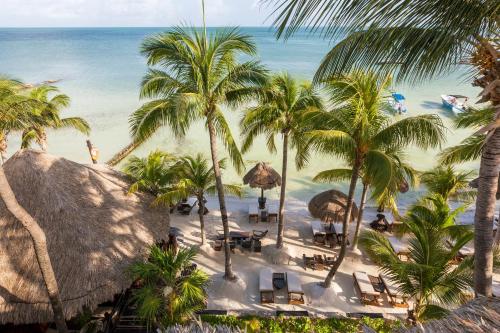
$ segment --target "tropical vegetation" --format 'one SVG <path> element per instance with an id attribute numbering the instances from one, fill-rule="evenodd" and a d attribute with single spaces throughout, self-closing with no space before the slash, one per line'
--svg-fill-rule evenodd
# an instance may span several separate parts
<path id="1" fill-rule="evenodd" d="M 332 109 L 325 111 L 310 112 L 309 119 L 315 129 L 308 132 L 312 147 L 320 152 L 334 155 L 343 159 L 351 166 L 350 182 L 345 215 L 343 221 L 344 234 L 348 229 L 357 181 L 362 170 L 372 178 L 372 196 L 377 197 L 382 194 L 394 182 L 393 171 L 401 166 L 390 153 L 412 145 L 425 149 L 440 145 L 444 138 L 444 127 L 439 117 L 435 115 L 425 115 L 406 118 L 396 121 L 383 110 L 387 105 L 385 97 L 391 84 L 390 76 L 377 74 L 373 72 L 354 71 L 346 75 L 342 75 L 330 78 L 324 82 L 332 105 Z M 324 286 L 329 287 L 336 272 L 345 257 L 347 242 L 343 241 L 341 247 L 338 258 L 325 279 Z"/>
<path id="2" fill-rule="evenodd" d="M 404 220 L 405 228 L 409 237 L 409 251 L 408 260 L 400 259 L 385 236 L 380 232 L 368 230 L 361 233 L 360 241 L 370 258 L 380 265 L 382 271 L 398 288 L 408 298 L 414 300 L 414 316 L 417 321 L 439 318 L 448 313 L 450 307 L 462 304 L 471 298 L 473 267 L 471 258 L 465 259 L 456 264 L 456 260 L 462 247 L 474 238 L 469 226 L 456 225 L 456 217 L 463 209 L 450 210 L 444 198 L 439 195 L 433 195 L 422 200 L 411 208 Z"/>
<path id="3" fill-rule="evenodd" d="M 500 115 L 500 70 L 498 37 L 500 8 L 497 0 L 448 1 L 428 0 L 415 2 L 394 0 L 374 1 L 331 0 L 323 1 L 267 0 L 275 5 L 275 24 L 278 28 L 277 37 L 288 37 L 304 26 L 309 26 L 314 31 L 320 30 L 324 36 L 332 40 L 339 40 L 323 59 L 315 77 L 316 81 L 360 67 L 386 73 L 395 72 L 397 79 L 412 82 L 420 82 L 456 70 L 458 66 L 468 65 L 473 86 L 481 88 L 479 103 L 487 103 L 484 112 L 489 113 L 490 122 L 461 145 L 482 145 L 475 215 L 475 293 L 490 296 L 492 292 L 491 280 L 492 268 L 492 224 L 494 219 L 500 159 L 500 131 L 498 130 Z M 482 135 L 485 140 L 480 144 Z"/>
<path id="4" fill-rule="evenodd" d="M 439 194 L 446 200 L 452 199 L 462 201 L 467 201 L 475 197 L 476 193 L 469 185 L 473 171 L 457 171 L 453 166 L 449 165 L 447 166 L 438 166 L 432 169 L 422 173 L 420 179 L 421 183 L 425 185 L 429 192 Z"/>
<path id="5" fill-rule="evenodd" d="M 138 262 L 130 267 L 131 275 L 141 286 L 133 292 L 133 300 L 137 305 L 137 314 L 146 321 L 149 327 L 158 327 L 162 329 L 176 323 L 181 323 L 193 316 L 194 312 L 205 307 L 206 297 L 206 288 L 208 281 L 208 276 L 192 264 L 197 252 L 194 248 L 183 248 L 176 252 L 169 250 L 165 251 L 154 244 L 150 249 L 149 258 L 144 262 Z"/>
<path id="6" fill-rule="evenodd" d="M 200 224 L 201 244 L 205 244 L 205 226 L 204 222 L 206 194 L 214 195 L 217 193 L 215 172 L 213 166 L 210 166 L 208 159 L 201 154 L 198 154 L 192 157 L 188 156 L 180 157 L 173 168 L 169 172 L 174 175 L 176 181 L 169 188 L 157 197 L 156 204 L 171 205 L 191 196 L 196 197 L 198 205 L 198 212 Z M 242 192 L 241 186 L 234 184 L 223 184 L 224 193 L 231 194 L 241 198 Z M 225 169 L 226 165 L 225 159 L 219 162 L 220 169 Z"/>
<path id="7" fill-rule="evenodd" d="M 177 137 L 181 137 L 185 135 L 191 124 L 198 120 L 204 121 L 210 140 L 210 148 L 225 239 L 225 279 L 233 280 L 235 276 L 232 269 L 228 237 L 229 230 L 222 178 L 217 149 L 217 138 L 223 143 L 229 155 L 230 160 L 239 172 L 244 168 L 243 159 L 222 111 L 222 106 L 234 107 L 242 104 L 254 96 L 258 86 L 265 82 L 267 72 L 259 62 L 252 60 L 241 62 L 237 59 L 242 55 L 255 56 L 256 48 L 250 37 L 241 33 L 236 29 L 223 29 L 208 35 L 206 29 L 200 30 L 179 27 L 146 39 L 142 45 L 141 52 L 145 56 L 150 67 L 142 82 L 141 97 L 153 99 L 147 102 L 130 116 L 131 135 L 140 142 L 148 138 L 162 126 L 169 126 Z"/>
<path id="8" fill-rule="evenodd" d="M 243 137 L 242 150 L 243 154 L 249 150 L 257 136 L 261 135 L 265 136 L 267 148 L 272 153 L 276 153 L 275 137 L 280 134 L 282 138 L 282 177 L 279 206 L 278 229 L 276 247 L 280 249 L 283 245 L 283 239 L 285 219 L 284 211 L 287 177 L 288 152 L 291 147 L 296 150 L 295 164 L 298 170 L 308 162 L 309 152 L 305 135 L 308 129 L 306 125 L 306 114 L 311 111 L 324 109 L 322 100 L 317 89 L 308 82 L 300 84 L 287 73 L 273 75 L 259 90 L 257 105 L 247 109 L 240 123 L 241 131 Z"/>

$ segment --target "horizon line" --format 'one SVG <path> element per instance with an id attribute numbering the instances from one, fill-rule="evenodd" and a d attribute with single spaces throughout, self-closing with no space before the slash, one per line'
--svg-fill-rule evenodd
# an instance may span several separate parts
<path id="1" fill-rule="evenodd" d="M 185 25 L 168 25 L 166 26 L 0 26 L 0 29 L 27 28 L 25 29 L 34 28 L 39 29 L 50 28 L 93 28 L 97 29 L 118 28 L 170 28 L 179 27 L 179 26 L 183 27 Z M 268 26 L 260 25 L 215 25 L 211 26 L 207 26 L 207 28 L 217 28 L 232 27 L 255 28 L 273 28 L 272 24 Z M 202 28 L 202 26 L 196 26 L 187 26 L 189 27 Z"/>

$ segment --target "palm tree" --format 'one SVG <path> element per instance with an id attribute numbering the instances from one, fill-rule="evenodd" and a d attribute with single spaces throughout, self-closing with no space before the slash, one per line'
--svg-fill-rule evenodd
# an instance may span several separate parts
<path id="1" fill-rule="evenodd" d="M 37 106 L 39 104 L 28 98 L 22 94 L 23 86 L 21 82 L 5 77 L 0 76 L 0 153 L 2 164 L 5 160 L 5 156 L 7 149 L 7 140 L 10 133 L 16 131 L 21 131 L 32 123 L 37 120 L 30 116 L 30 113 L 31 108 Z"/>
<path id="2" fill-rule="evenodd" d="M 56 129 L 67 128 L 72 128 L 86 135 L 90 134 L 90 125 L 82 118 L 78 117 L 60 118 L 60 113 L 63 109 L 69 107 L 70 99 L 66 94 L 59 94 L 59 88 L 52 86 L 43 85 L 33 88 L 30 92 L 28 96 L 31 100 L 37 101 L 38 105 L 31 110 L 33 118 L 37 118 L 37 122 L 27 127 L 23 130 L 22 137 L 21 148 L 29 148 L 34 140 L 45 152 L 47 148 L 47 141 L 46 128 Z M 56 93 L 51 97 L 48 95 Z"/>
<path id="3" fill-rule="evenodd" d="M 500 130 L 496 130 L 500 121 L 500 70 L 498 37 L 500 12 L 497 0 L 472 0 L 468 1 L 440 0 L 425 0 L 416 2 L 395 0 L 373 1 L 334 0 L 321 1 L 266 0 L 276 3 L 278 34 L 288 36 L 304 25 L 321 29 L 325 36 L 334 40 L 339 37 L 344 39 L 333 47 L 324 59 L 316 75 L 317 79 L 344 72 L 354 67 L 392 71 L 396 69 L 399 80 L 420 81 L 455 71 L 459 65 L 468 64 L 471 70 L 472 84 L 482 89 L 480 102 L 488 103 L 492 121 L 477 133 L 485 135 L 479 171 L 479 181 L 475 215 L 475 293 L 491 297 L 492 255 L 492 237 L 491 230 L 495 211 L 500 159 Z M 465 142 L 470 145 L 481 139 L 477 138 Z"/>
<path id="4" fill-rule="evenodd" d="M 421 202 L 411 208 L 404 224 L 409 231 L 409 261 L 403 261 L 399 258 L 384 235 L 376 231 L 368 230 L 361 233 L 360 242 L 365 249 L 371 259 L 380 265 L 381 269 L 406 297 L 415 299 L 414 312 L 415 318 L 419 321 L 438 318 L 448 313 L 448 307 L 463 303 L 468 299 L 468 288 L 472 288 L 472 261 L 465 259 L 456 266 L 453 263 L 461 247 L 474 238 L 471 231 L 462 226 L 458 226 L 454 223 L 457 215 L 461 210 L 451 211 L 443 198 L 438 195 Z M 455 236 L 455 244 L 451 247 L 444 242 L 450 233 Z"/>
<path id="5" fill-rule="evenodd" d="M 31 215 L 18 203 L 6 176 L 3 167 L 0 167 L 0 195 L 7 209 L 23 226 L 30 235 L 33 245 L 36 257 L 47 291 L 48 296 L 54 315 L 54 322 L 59 333 L 67 333 L 68 331 L 64 315 L 63 307 L 56 278 L 53 269 L 47 247 L 45 233 Z"/>
<path id="6" fill-rule="evenodd" d="M 171 204 L 189 196 L 196 196 L 199 208 L 198 211 L 200 223 L 201 241 L 201 245 L 205 244 L 204 213 L 205 215 L 205 194 L 216 194 L 217 192 L 214 168 L 209 166 L 209 162 L 202 154 L 198 154 L 194 157 L 187 156 L 180 158 L 180 160 L 173 168 L 172 173 L 176 178 L 176 182 L 163 193 L 159 195 L 156 201 L 157 204 Z M 242 193 L 241 187 L 237 185 L 227 184 L 223 184 L 224 192 L 241 197 Z M 225 161 L 223 160 L 219 161 L 220 168 L 225 169 Z"/>
<path id="7" fill-rule="evenodd" d="M 469 200 L 476 196 L 476 191 L 471 189 L 469 185 L 470 177 L 473 171 L 465 172 L 456 171 L 454 167 L 450 165 L 446 166 L 438 166 L 421 174 L 421 181 L 431 193 L 436 193 L 441 195 L 446 200 L 450 199 L 461 200 Z"/>
<path id="8" fill-rule="evenodd" d="M 282 182 L 281 186 L 277 242 L 276 247 L 280 249 L 283 245 L 284 223 L 284 208 L 286 188 L 288 153 L 289 148 L 295 148 L 297 152 L 295 162 L 298 169 L 302 168 L 307 161 L 308 153 L 304 134 L 307 130 L 305 123 L 305 114 L 309 111 L 323 108 L 319 92 L 309 83 L 299 84 L 288 73 L 274 75 L 261 89 L 258 105 L 247 109 L 240 123 L 243 138 L 242 152 L 248 151 L 258 135 L 266 136 L 268 151 L 276 153 L 275 135 L 281 135 L 283 140 L 282 147 Z"/>
<path id="9" fill-rule="evenodd" d="M 128 160 L 123 169 L 124 172 L 134 181 L 129 188 L 129 193 L 133 193 L 137 191 L 147 192 L 157 197 L 161 194 L 166 192 L 177 180 L 175 173 L 172 170 L 176 162 L 176 158 L 170 154 L 157 150 L 156 151 L 150 152 L 147 157 L 141 158 L 133 156 Z"/>
<path id="10" fill-rule="evenodd" d="M 235 278 L 231 263 L 229 241 L 229 230 L 223 185 L 217 149 L 217 137 L 224 144 L 231 160 L 237 171 L 241 171 L 244 163 L 237 145 L 232 135 L 221 108 L 222 104 L 233 107 L 247 101 L 254 94 L 257 85 L 261 85 L 266 79 L 266 71 L 257 61 L 239 62 L 237 58 L 241 55 L 253 56 L 256 52 L 255 45 L 249 36 L 241 34 L 237 29 L 224 29 L 207 36 L 205 29 L 201 32 L 195 29 L 176 28 L 170 31 L 148 38 L 143 42 L 141 53 L 147 57 L 148 65 L 152 66 L 142 81 L 141 97 L 154 99 L 135 111 L 130 118 L 132 136 L 137 140 L 141 141 L 149 137 L 160 127 L 166 125 L 170 127 L 176 136 L 184 136 L 190 125 L 197 120 L 203 120 L 209 133 L 211 155 L 215 176 L 225 240 L 225 278 L 231 280 Z"/>
<path id="11" fill-rule="evenodd" d="M 373 170 L 366 170 L 366 174 L 370 176 L 373 181 L 373 196 L 377 197 L 382 194 L 382 190 L 388 187 L 391 181 L 390 173 L 392 169 L 391 159 L 383 151 L 394 149 L 400 150 L 412 144 L 425 149 L 439 145 L 443 140 L 443 126 L 439 117 L 435 115 L 425 115 L 414 117 L 409 117 L 396 122 L 392 121 L 389 115 L 383 112 L 386 102 L 387 91 L 391 83 L 390 76 L 383 76 L 370 72 L 353 71 L 349 75 L 334 77 L 325 82 L 334 109 L 327 112 L 320 111 L 311 113 L 310 120 L 316 129 L 309 132 L 313 147 L 320 152 L 332 154 L 346 160 L 352 167 L 348 198 L 343 222 L 344 240 L 349 226 L 355 190 L 360 173 L 363 168 L 373 167 Z M 336 272 L 343 260 L 346 253 L 346 242 L 342 242 L 338 258 L 325 279 L 324 286 L 329 287 Z"/>
<path id="12" fill-rule="evenodd" d="M 352 250 L 357 251 L 358 237 L 369 190 L 372 185 L 381 186 L 383 187 L 372 191 L 378 195 L 372 197 L 375 201 L 386 206 L 388 202 L 392 211 L 397 213 L 397 207 L 395 203 L 395 198 L 400 188 L 401 184 L 408 184 L 408 186 L 415 186 L 417 175 L 415 170 L 408 164 L 404 160 L 404 154 L 400 151 L 385 147 L 370 146 L 368 149 L 373 150 L 378 150 L 379 153 L 383 154 L 388 163 L 383 166 L 389 169 L 378 171 L 379 165 L 369 165 L 369 163 L 378 163 L 375 159 L 366 160 L 359 172 L 359 176 L 362 184 L 362 190 L 359 207 L 355 232 L 352 244 Z M 330 183 L 342 181 L 349 181 L 353 172 L 352 168 L 338 168 L 319 172 L 312 180 L 316 182 L 325 182 Z M 374 174 L 388 179 L 373 179 Z M 348 162 L 352 165 L 353 159 Z"/>
<path id="13" fill-rule="evenodd" d="M 138 306 L 138 315 L 144 319 L 150 327 L 154 325 L 163 330 L 170 325 L 183 322 L 198 310 L 204 308 L 206 300 L 206 290 L 209 277 L 192 263 L 196 255 L 196 250 L 192 248 L 181 249 L 176 253 L 170 250 L 165 251 L 155 245 L 150 248 L 149 259 L 145 262 L 139 262 L 132 265 L 130 269 L 133 278 L 142 285 L 134 292 L 133 299 Z"/>

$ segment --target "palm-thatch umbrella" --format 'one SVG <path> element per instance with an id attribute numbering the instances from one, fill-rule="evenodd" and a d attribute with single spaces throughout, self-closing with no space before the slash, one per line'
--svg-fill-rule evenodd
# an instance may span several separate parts
<path id="1" fill-rule="evenodd" d="M 477 178 L 469 182 L 469 186 L 477 189 L 479 185 L 479 178 Z M 498 200 L 500 200 L 500 175 L 499 173 L 498 185 L 497 189 L 496 198 Z"/>
<path id="2" fill-rule="evenodd" d="M 16 153 L 3 165 L 6 175 L 19 203 L 33 216 L 45 233 L 48 250 L 58 284 L 66 318 L 70 318 L 77 314 L 84 306 L 92 308 L 98 304 L 112 299 L 113 295 L 130 286 L 131 280 L 127 270 L 131 263 L 146 257 L 148 247 L 156 240 L 167 236 L 169 225 L 168 212 L 164 209 L 150 207 L 153 197 L 143 194 L 127 195 L 128 183 L 123 174 L 102 166 L 87 166 L 40 152 L 28 150 Z M 0 324 L 9 323 L 19 324 L 52 322 L 53 316 L 45 285 L 34 253 L 33 244 L 28 233 L 6 208 L 4 202 L 0 200 Z"/>
<path id="3" fill-rule="evenodd" d="M 416 327 L 406 329 L 402 329 L 398 332 L 416 333 L 420 332 L 433 333 L 451 333 L 474 332 L 500 332 L 500 297 L 479 297 L 452 312 L 444 318 L 436 320 L 431 320 L 423 324 Z"/>
<path id="4" fill-rule="evenodd" d="M 249 184 L 248 185 L 253 188 L 261 188 L 261 196 L 259 199 L 259 205 L 261 209 L 265 208 L 264 190 L 272 189 L 277 186 L 281 186 L 281 177 L 279 173 L 275 170 L 267 163 L 263 162 L 259 162 L 244 176 L 243 181 L 245 185 Z"/>
<path id="5" fill-rule="evenodd" d="M 314 196 L 310 201 L 308 205 L 309 211 L 313 217 L 321 219 L 324 221 L 341 221 L 344 219 L 348 197 L 343 192 L 334 189 L 322 192 Z M 358 214 L 358 209 L 354 201 L 351 212 L 351 219 L 354 220 Z"/>

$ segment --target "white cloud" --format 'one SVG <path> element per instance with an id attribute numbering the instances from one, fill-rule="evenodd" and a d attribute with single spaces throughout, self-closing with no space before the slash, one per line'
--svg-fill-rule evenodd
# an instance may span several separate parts
<path id="1" fill-rule="evenodd" d="M 169 26 L 184 23 L 201 25 L 201 0 L 0 0 L 0 26 L 9 27 L 21 27 L 25 26 L 36 27 L 85 26 Z M 257 26 L 266 25 L 270 22 L 265 21 L 271 10 L 267 6 L 260 6 L 260 0 L 206 0 L 207 25 L 212 26 L 234 25 L 245 26 Z"/>

